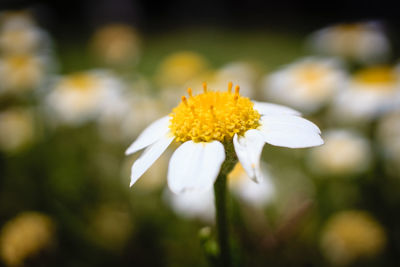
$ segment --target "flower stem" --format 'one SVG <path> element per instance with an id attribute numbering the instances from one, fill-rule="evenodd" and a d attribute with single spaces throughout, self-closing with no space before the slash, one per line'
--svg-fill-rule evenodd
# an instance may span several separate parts
<path id="1" fill-rule="evenodd" d="M 227 179 L 226 174 L 220 173 L 214 185 L 215 202 L 216 210 L 216 223 L 218 234 L 218 239 L 220 254 L 220 262 L 221 266 L 227 267 L 231 266 L 230 255 L 230 247 L 227 214 L 226 198 L 227 184 Z"/>
<path id="2" fill-rule="evenodd" d="M 225 145 L 226 159 L 222 165 L 220 172 L 214 184 L 214 189 L 216 213 L 216 222 L 220 255 L 220 266 L 229 267 L 231 266 L 231 262 L 229 232 L 228 216 L 227 207 L 227 175 L 233 168 L 237 162 L 237 158 L 232 145 Z"/>

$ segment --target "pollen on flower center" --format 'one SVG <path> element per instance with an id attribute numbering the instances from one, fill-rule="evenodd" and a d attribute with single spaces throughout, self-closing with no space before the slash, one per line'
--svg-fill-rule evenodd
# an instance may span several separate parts
<path id="1" fill-rule="evenodd" d="M 260 114 L 253 108 L 253 103 L 247 98 L 239 95 L 239 86 L 236 86 L 235 92 L 232 92 L 232 83 L 229 82 L 228 91 L 222 92 L 207 91 L 207 85 L 203 84 L 204 92 L 193 97 L 192 90 L 188 88 L 189 97 L 182 96 L 182 102 L 176 107 L 175 107 L 170 115 L 170 129 L 178 142 L 183 142 L 191 140 L 195 142 L 207 142 L 215 140 L 223 142 L 232 140 L 235 134 L 242 135 L 248 130 L 257 128 L 259 125 Z"/>

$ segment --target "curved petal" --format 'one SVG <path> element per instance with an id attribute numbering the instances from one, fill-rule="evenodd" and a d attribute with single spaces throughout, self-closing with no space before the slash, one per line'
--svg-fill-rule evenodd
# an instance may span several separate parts
<path id="1" fill-rule="evenodd" d="M 261 133 L 257 130 L 248 130 L 243 137 L 239 137 L 235 134 L 233 141 L 236 153 L 241 164 L 249 177 L 256 182 L 259 182 L 262 178 L 260 167 L 260 158 L 262 151 L 262 149 L 265 143 L 264 139 Z"/>
<path id="2" fill-rule="evenodd" d="M 270 103 L 252 101 L 254 104 L 253 108 L 258 111 L 261 115 L 289 115 L 300 116 L 301 114 L 300 112 L 291 108 L 281 105 Z"/>
<path id="3" fill-rule="evenodd" d="M 219 141 L 196 143 L 192 141 L 187 141 L 180 146 L 173 154 L 170 160 L 168 172 L 168 184 L 171 191 L 178 194 L 189 190 L 198 191 L 203 191 L 211 189 L 214 182 L 218 175 L 221 165 L 225 159 L 225 152 L 224 147 Z"/>
<path id="4" fill-rule="evenodd" d="M 309 121 L 303 118 L 297 116 L 281 115 L 262 116 L 260 131 L 264 137 L 264 141 L 272 145 L 293 148 L 300 148 L 316 146 L 320 145 L 324 143 L 320 135 L 320 130 L 316 125 Z"/>
<path id="5" fill-rule="evenodd" d="M 128 148 L 125 153 L 127 155 L 132 154 L 152 144 L 161 138 L 166 134 L 169 132 L 169 121 L 170 117 L 168 115 L 157 120 L 148 126 L 138 137 Z"/>
<path id="6" fill-rule="evenodd" d="M 148 147 L 134 163 L 131 169 L 131 179 L 130 186 L 132 186 L 144 173 L 161 155 L 167 148 L 174 139 L 174 137 L 165 136 L 160 139 Z"/>

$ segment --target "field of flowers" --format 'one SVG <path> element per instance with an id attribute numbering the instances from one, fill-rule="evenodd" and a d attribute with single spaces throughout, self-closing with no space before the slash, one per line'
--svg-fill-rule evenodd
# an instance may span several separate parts
<path id="1" fill-rule="evenodd" d="M 191 139 L 197 147 L 223 142 L 227 156 L 234 143 L 239 161 L 227 175 L 227 222 L 224 226 L 229 236 L 230 266 L 399 266 L 400 232 L 400 68 L 394 53 L 397 49 L 383 24 L 375 21 L 340 23 L 306 34 L 288 32 L 200 27 L 154 34 L 142 34 L 131 25 L 119 23 L 104 24 L 82 40 L 58 40 L 38 23 L 38 18 L 27 10 L 0 12 L 0 266 L 223 266 L 220 260 L 223 249 L 218 241 L 221 225 L 216 222 L 216 196 L 212 187 L 225 156 L 224 150 L 212 149 L 197 157 L 196 150 L 181 154 Z M 244 140 L 248 133 L 262 132 L 262 142 L 249 154 L 239 152 L 240 142 L 259 142 L 257 138 Z M 167 128 L 174 136 L 163 143 L 153 136 L 164 134 L 161 126 L 142 132 L 159 118 L 164 118 Z M 222 109 L 218 101 L 204 107 L 201 97 L 224 91 Z M 234 120 L 235 132 L 220 130 Z M 252 113 L 236 113 L 238 107 L 251 109 Z M 146 156 L 161 146 L 144 164 Z M 134 141 L 149 138 L 136 147 Z M 245 127 L 236 121 L 247 119 Z M 143 154 L 135 152 L 148 146 Z M 197 176 L 205 178 L 195 182 Z"/>

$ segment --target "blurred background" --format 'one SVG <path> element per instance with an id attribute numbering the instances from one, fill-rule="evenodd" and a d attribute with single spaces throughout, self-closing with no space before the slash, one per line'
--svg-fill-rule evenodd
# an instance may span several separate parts
<path id="1" fill-rule="evenodd" d="M 217 250 L 215 243 L 213 193 L 174 195 L 166 187 L 166 170 L 173 148 L 166 152 L 133 187 L 129 187 L 130 167 L 138 155 L 126 157 L 124 151 L 143 129 L 153 121 L 168 114 L 190 87 L 196 92 L 205 81 L 212 90 L 226 90 L 229 81 L 241 86 L 241 94 L 255 100 L 287 105 L 298 110 L 321 128 L 325 144 L 316 148 L 293 150 L 265 145 L 262 157 L 264 180 L 259 184 L 252 183 L 239 164 L 229 176 L 229 201 L 235 266 L 400 266 L 400 64 L 400 21 L 395 6 L 388 1 L 339 1 L 302 3 L 298 1 L 166 1 L 162 2 L 118 0 L 110 1 L 34 1 L 0 0 L 0 266 L 205 266 L 214 261 Z"/>

